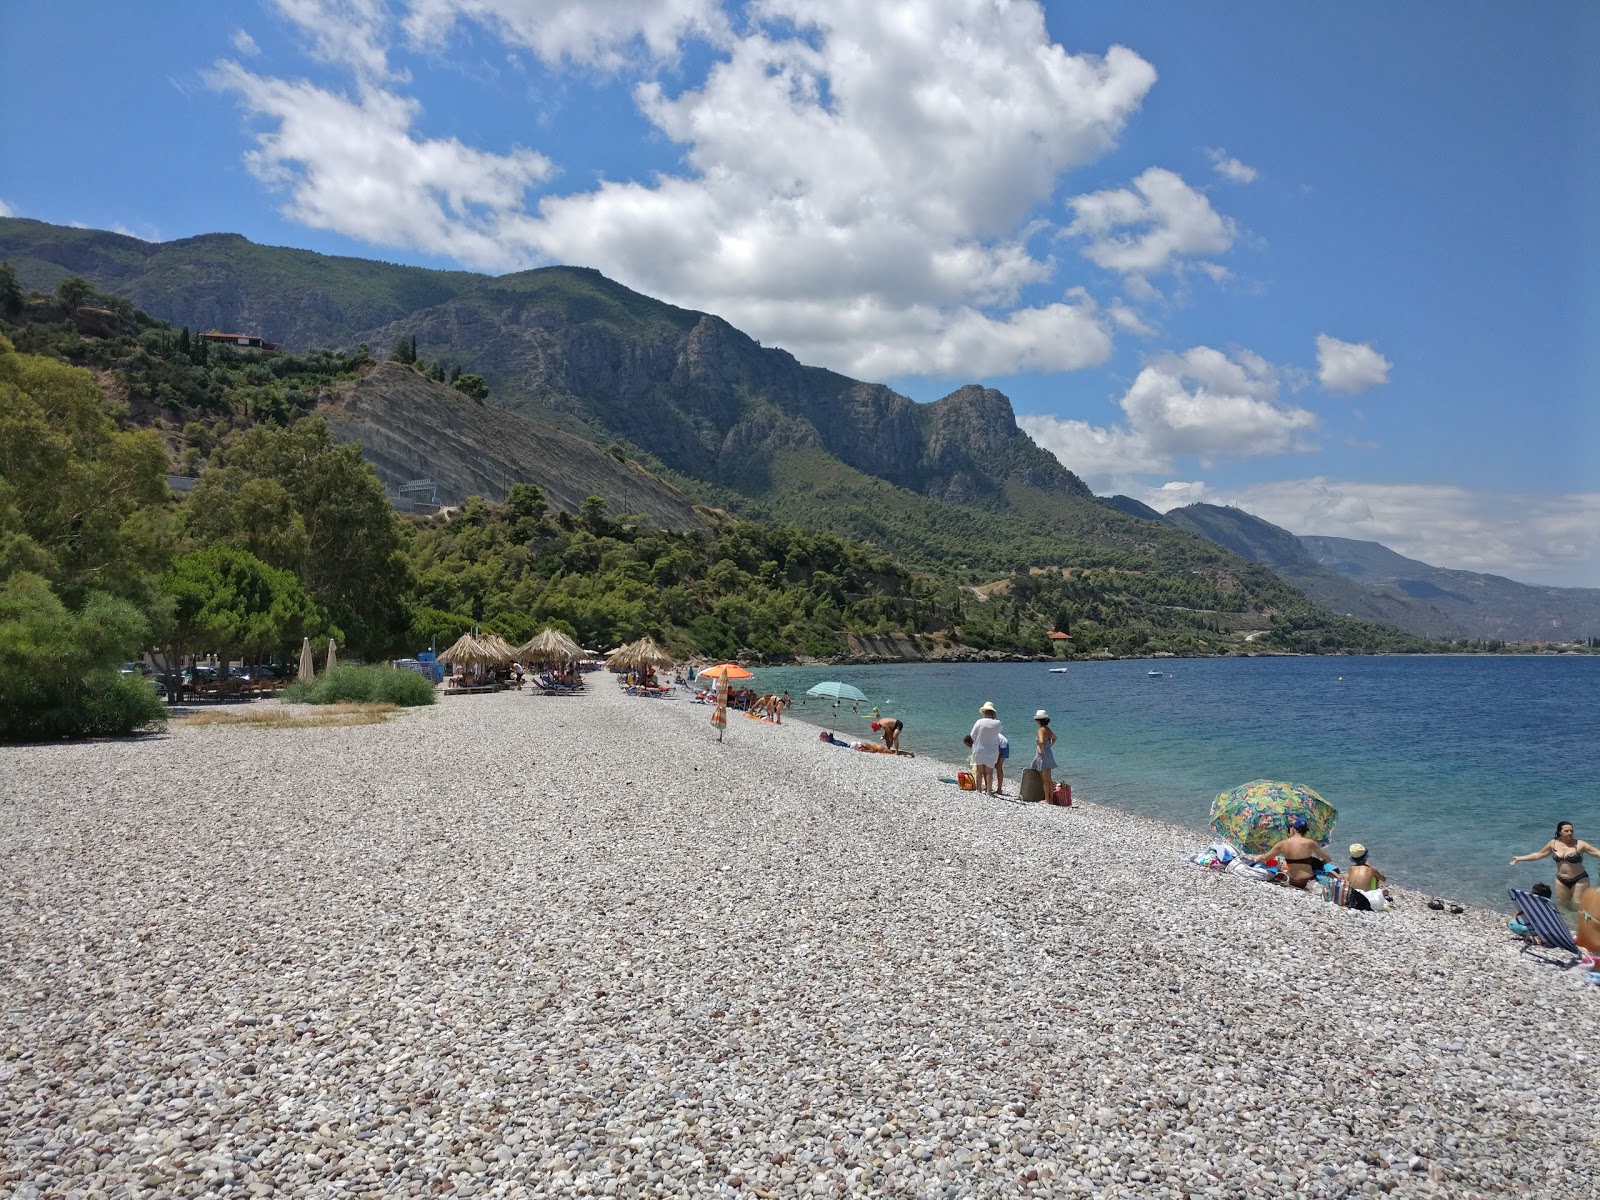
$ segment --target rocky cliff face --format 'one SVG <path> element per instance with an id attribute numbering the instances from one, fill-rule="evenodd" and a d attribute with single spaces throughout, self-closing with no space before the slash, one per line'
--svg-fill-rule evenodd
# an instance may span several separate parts
<path id="1" fill-rule="evenodd" d="M 1081 482 L 1017 429 L 1009 401 L 991 388 L 966 387 L 931 405 L 921 405 L 888 389 L 801 364 L 783 350 L 763 347 L 716 316 L 676 308 L 633 292 L 589 269 L 554 267 L 495 278 L 464 272 L 435 271 L 254 244 L 235 234 L 212 234 L 159 245 L 113 234 L 0 217 L 0 258 L 10 259 L 27 286 L 49 289 L 69 274 L 81 274 L 178 326 L 258 333 L 289 348 L 352 347 L 363 340 L 380 357 L 401 338 L 416 337 L 421 354 L 486 376 L 496 404 L 535 414 L 555 414 L 583 424 L 596 439 L 623 438 L 688 475 L 760 496 L 773 456 L 789 448 L 820 447 L 859 471 L 932 498 L 999 507 L 1010 481 L 1070 496 L 1089 496 Z"/>
<path id="2" fill-rule="evenodd" d="M 318 410 L 338 440 L 360 442 L 364 456 L 391 492 L 407 481 L 428 477 L 439 483 L 439 502 L 454 506 L 473 493 L 498 502 L 516 481 L 539 484 L 553 507 L 576 513 L 590 494 L 606 497 L 611 514 L 640 513 L 658 527 L 675 530 L 703 528 L 706 522 L 683 495 L 636 464 L 620 460 L 588 442 L 519 414 L 486 406 L 397 364 L 381 363 Z"/>

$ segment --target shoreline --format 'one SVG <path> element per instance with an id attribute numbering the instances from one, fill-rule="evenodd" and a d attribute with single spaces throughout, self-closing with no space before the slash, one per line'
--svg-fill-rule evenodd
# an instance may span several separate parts
<path id="1" fill-rule="evenodd" d="M 371 726 L 283 731 L 198 726 L 135 742 L 0 748 L 11 789 L 0 802 L 0 885 L 10 960 L 0 1021 L 0 1108 L 7 1130 L 0 1185 L 18 1195 L 126 1187 L 129 1194 L 371 1191 L 497 1196 L 882 1194 L 1279 1197 L 1579 1195 L 1589 1183 L 1600 991 L 1516 951 L 1498 918 L 1405 907 L 1377 917 L 1177 863 L 1187 832 L 1089 801 L 1067 810 L 996 802 L 937 782 L 942 762 L 862 754 L 818 743 L 813 725 L 732 716 L 719 746 L 705 705 L 625 696 L 601 674 L 576 698 L 509 693 L 454 698 Z"/>

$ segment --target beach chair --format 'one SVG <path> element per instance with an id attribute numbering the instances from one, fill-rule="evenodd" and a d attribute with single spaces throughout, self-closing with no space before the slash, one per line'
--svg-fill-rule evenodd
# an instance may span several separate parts
<path id="1" fill-rule="evenodd" d="M 1525 953 L 1540 949 L 1551 951 L 1567 956 L 1564 960 L 1555 959 L 1546 954 L 1535 954 L 1540 960 L 1564 967 L 1575 966 L 1589 957 L 1586 951 L 1579 947 L 1552 902 L 1544 897 L 1525 891 L 1511 888 L 1510 895 L 1524 921 L 1536 936 L 1537 942 L 1525 938 L 1522 948 Z"/>

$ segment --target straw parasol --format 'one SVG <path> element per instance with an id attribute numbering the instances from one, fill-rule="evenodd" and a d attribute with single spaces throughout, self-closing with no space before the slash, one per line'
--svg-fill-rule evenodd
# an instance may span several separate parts
<path id="1" fill-rule="evenodd" d="M 476 666 L 491 665 L 496 661 L 491 652 L 477 639 L 470 634 L 464 634 L 447 649 L 437 654 L 437 661 L 450 663 L 459 666 Z"/>
<path id="2" fill-rule="evenodd" d="M 330 671 L 337 665 L 336 646 L 334 639 L 330 637 L 327 652 L 325 670 Z"/>
<path id="3" fill-rule="evenodd" d="M 652 638 L 646 636 L 615 651 L 607 661 L 612 670 L 629 671 L 651 668 L 663 669 L 672 666 L 674 661 L 672 655 L 657 645 Z"/>
<path id="4" fill-rule="evenodd" d="M 543 631 L 516 650 L 525 661 L 544 662 L 574 662 L 584 658 L 587 654 L 573 639 L 555 628 L 547 626 Z"/>
<path id="5" fill-rule="evenodd" d="M 309 636 L 304 638 L 299 664 L 298 679 L 302 682 L 310 682 L 314 677 L 314 659 Z"/>
<path id="6" fill-rule="evenodd" d="M 519 654 L 518 650 L 497 634 L 490 633 L 482 636 L 477 641 L 493 656 L 490 661 L 496 665 L 506 664 L 517 658 Z"/>

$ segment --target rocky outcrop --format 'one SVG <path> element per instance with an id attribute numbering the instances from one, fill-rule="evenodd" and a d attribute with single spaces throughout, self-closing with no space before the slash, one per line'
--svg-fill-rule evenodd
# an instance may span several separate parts
<path id="1" fill-rule="evenodd" d="M 590 494 L 604 497 L 613 516 L 637 512 L 662 529 L 687 530 L 707 524 L 686 498 L 636 463 L 622 460 L 587 441 L 520 415 L 482 404 L 395 363 L 381 363 L 318 409 L 337 439 L 361 443 L 363 453 L 391 493 L 408 481 L 429 477 L 439 485 L 438 502 L 453 506 L 474 493 L 494 502 L 503 498 L 512 484 L 527 481 L 541 486 L 553 507 L 576 513 Z"/>

